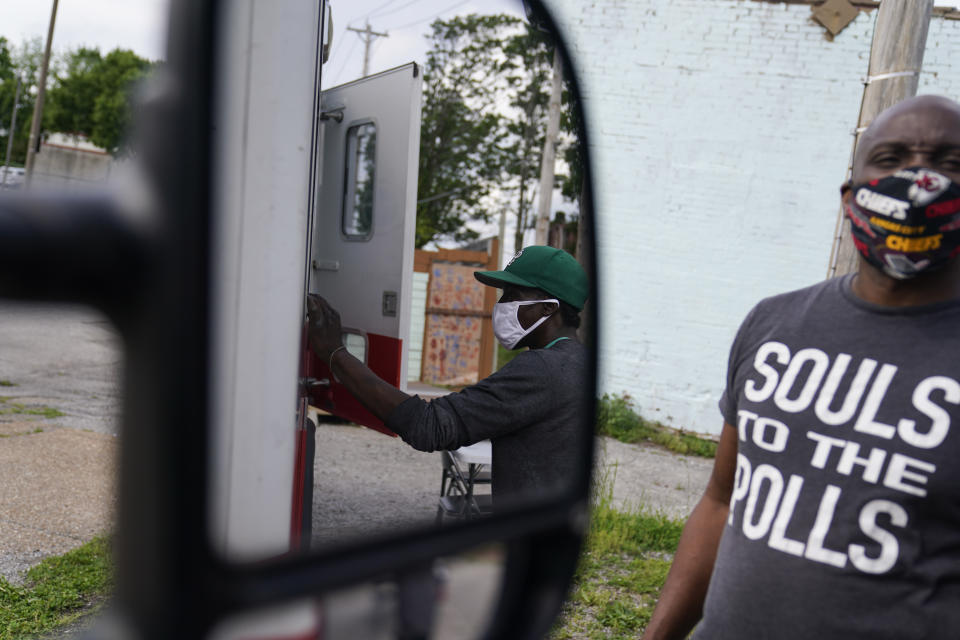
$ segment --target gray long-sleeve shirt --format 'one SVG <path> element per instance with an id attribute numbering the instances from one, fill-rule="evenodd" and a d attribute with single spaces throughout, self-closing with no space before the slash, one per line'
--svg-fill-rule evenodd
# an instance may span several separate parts
<path id="1" fill-rule="evenodd" d="M 550 348 L 522 352 L 498 371 L 474 385 L 428 403 L 417 396 L 411 397 L 398 406 L 387 419 L 386 425 L 411 446 L 422 451 L 450 450 L 486 439 L 492 440 L 493 492 L 499 502 L 504 496 L 558 488 L 572 478 L 578 456 L 577 447 L 586 439 L 579 430 L 588 428 L 585 412 L 586 348 L 574 339 L 556 341 Z"/>

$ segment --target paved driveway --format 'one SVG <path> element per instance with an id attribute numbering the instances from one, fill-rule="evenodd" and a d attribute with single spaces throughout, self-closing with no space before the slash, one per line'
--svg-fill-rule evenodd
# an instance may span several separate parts
<path id="1" fill-rule="evenodd" d="M 7 301 L 0 302 L 0 493 L 0 575 L 18 581 L 21 572 L 47 555 L 62 553 L 109 529 L 114 505 L 114 476 L 119 408 L 120 352 L 118 337 L 104 318 L 88 309 L 15 304 Z"/>

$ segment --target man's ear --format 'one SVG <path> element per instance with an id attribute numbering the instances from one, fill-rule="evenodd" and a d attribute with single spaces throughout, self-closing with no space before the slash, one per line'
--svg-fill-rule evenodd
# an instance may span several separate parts
<path id="1" fill-rule="evenodd" d="M 543 303 L 544 309 L 542 315 L 545 316 L 549 316 L 559 312 L 560 307 L 558 303 L 550 302 Z"/>
<path id="2" fill-rule="evenodd" d="M 853 192 L 852 188 L 852 184 L 851 180 L 848 180 L 840 186 L 841 201 L 846 204 Z"/>

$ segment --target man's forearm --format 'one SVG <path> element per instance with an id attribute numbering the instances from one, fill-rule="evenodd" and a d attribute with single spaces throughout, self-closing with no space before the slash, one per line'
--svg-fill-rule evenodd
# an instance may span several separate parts
<path id="1" fill-rule="evenodd" d="M 669 640 L 685 638 L 702 616 L 703 605 L 713 568 L 720 539 L 728 512 L 728 504 L 705 495 L 693 511 L 683 531 L 673 563 L 659 601 L 644 635 L 644 640 Z"/>
<path id="2" fill-rule="evenodd" d="M 330 361 L 334 373 L 338 381 L 373 414 L 384 422 L 397 406 L 410 397 L 395 387 L 380 378 L 362 362 L 349 353 L 346 349 L 339 349 L 332 354 Z"/>

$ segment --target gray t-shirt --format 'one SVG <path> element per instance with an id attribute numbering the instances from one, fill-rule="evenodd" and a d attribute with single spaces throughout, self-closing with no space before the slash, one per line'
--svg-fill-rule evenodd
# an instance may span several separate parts
<path id="1" fill-rule="evenodd" d="M 725 421 L 738 430 L 738 452 L 735 485 L 697 639 L 917 638 L 960 638 L 960 427 L 951 427 L 960 417 L 960 301 L 908 308 L 885 308 L 863 302 L 850 291 L 850 275 L 762 301 L 746 318 L 731 349 L 726 390 L 719 404 Z"/>
<path id="2" fill-rule="evenodd" d="M 499 370 L 476 384 L 428 403 L 414 396 L 401 403 L 387 419 L 386 425 L 410 445 L 421 451 L 451 450 L 486 439 L 492 440 L 492 473 L 494 498 L 501 505 L 506 496 L 558 488 L 571 481 L 585 437 L 586 353 L 584 346 L 575 340 L 562 339 L 549 348 L 524 351 Z"/>

